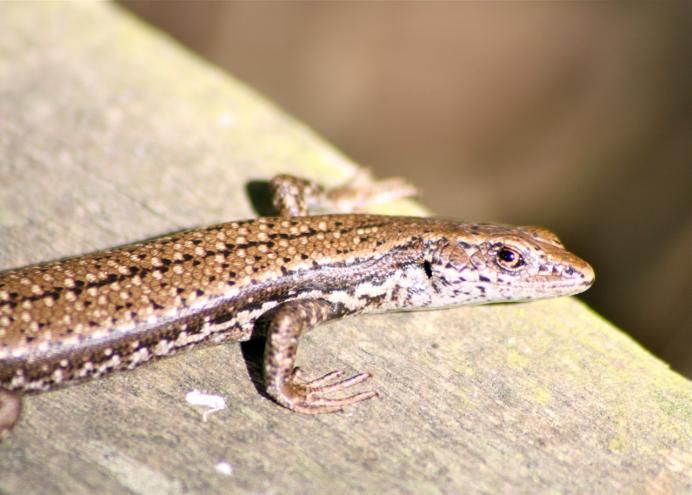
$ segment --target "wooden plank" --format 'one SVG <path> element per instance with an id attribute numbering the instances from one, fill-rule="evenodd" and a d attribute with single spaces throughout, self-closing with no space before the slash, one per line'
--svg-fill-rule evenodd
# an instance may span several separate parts
<path id="1" fill-rule="evenodd" d="M 568 298 L 536 303 L 364 317 L 326 325 L 305 337 L 299 361 L 315 374 L 338 368 L 372 371 L 380 397 L 339 414 L 307 417 L 285 411 L 257 392 L 261 344 L 219 346 L 187 353 L 131 372 L 26 399 L 23 422 L 0 446 L 0 493 L 354 493 L 483 493 L 516 492 L 610 493 L 680 493 L 692 491 L 692 385 L 579 302 Z M 189 54 L 107 3 L 5 3 L 0 25 L 0 269 L 91 251 L 183 228 L 255 215 L 247 194 L 252 182 L 286 170 L 335 184 L 354 173 L 355 165 L 242 85 Z M 195 389 L 224 396 L 229 406 L 203 423 L 199 409 L 185 403 L 185 393 Z M 392 212 L 415 213 L 423 210 L 408 201 L 386 207 Z"/>

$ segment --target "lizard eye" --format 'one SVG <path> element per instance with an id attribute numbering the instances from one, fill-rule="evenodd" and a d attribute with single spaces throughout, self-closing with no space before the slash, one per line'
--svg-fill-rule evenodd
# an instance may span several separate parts
<path id="1" fill-rule="evenodd" d="M 515 250 L 505 246 L 505 247 L 500 248 L 496 255 L 496 261 L 499 266 L 506 269 L 513 270 L 523 266 L 525 262 L 521 254 Z"/>

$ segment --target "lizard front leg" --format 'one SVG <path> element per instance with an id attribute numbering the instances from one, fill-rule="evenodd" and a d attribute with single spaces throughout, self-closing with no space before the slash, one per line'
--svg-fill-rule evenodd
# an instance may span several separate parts
<path id="1" fill-rule="evenodd" d="M 349 405 L 375 397 L 377 393 L 373 391 L 362 392 L 349 396 L 337 398 L 328 398 L 323 394 L 342 391 L 370 378 L 370 373 L 361 373 L 346 379 L 338 380 L 344 375 L 343 371 L 333 371 L 319 378 L 309 381 L 301 381 L 299 368 L 295 367 L 299 337 L 306 330 L 318 324 L 339 316 L 333 305 L 324 300 L 309 299 L 291 301 L 283 304 L 275 310 L 268 328 L 264 360 L 264 379 L 267 393 L 280 404 L 294 411 L 309 414 L 325 413 L 338 411 Z"/>

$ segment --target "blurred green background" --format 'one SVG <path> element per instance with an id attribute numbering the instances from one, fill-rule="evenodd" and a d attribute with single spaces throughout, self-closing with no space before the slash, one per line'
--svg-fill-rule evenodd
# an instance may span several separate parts
<path id="1" fill-rule="evenodd" d="M 594 264 L 598 281 L 583 299 L 681 372 L 692 377 L 692 104 L 692 2 L 472 3 L 405 2 L 149 2 L 126 0 L 120 4 L 269 97 L 379 176 L 404 175 L 422 188 L 422 201 L 442 216 L 517 224 L 539 224 L 555 230 L 568 247 Z"/>

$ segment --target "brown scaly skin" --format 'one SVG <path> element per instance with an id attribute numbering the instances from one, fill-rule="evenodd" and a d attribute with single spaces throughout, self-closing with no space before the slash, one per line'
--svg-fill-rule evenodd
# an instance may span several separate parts
<path id="1" fill-rule="evenodd" d="M 537 299 L 579 293 L 593 284 L 594 275 L 590 265 L 568 252 L 554 235 L 545 229 L 466 223 L 436 219 L 353 214 L 306 216 L 306 205 L 314 203 L 340 210 L 412 193 L 414 188 L 399 180 L 325 190 L 315 184 L 289 176 L 279 176 L 272 181 L 276 206 L 282 216 L 226 223 L 193 230 L 93 254 L 0 273 L 0 432 L 10 429 L 19 417 L 20 403 L 17 393 L 40 391 L 126 369 L 198 344 L 248 340 L 254 336 L 258 318 L 268 319 L 264 372 L 267 392 L 281 405 L 302 413 L 332 412 L 377 395 L 372 391 L 339 398 L 328 398 L 324 394 L 341 391 L 369 378 L 366 372 L 343 380 L 339 371 L 305 383 L 294 365 L 300 333 L 326 320 L 367 312 Z"/>

